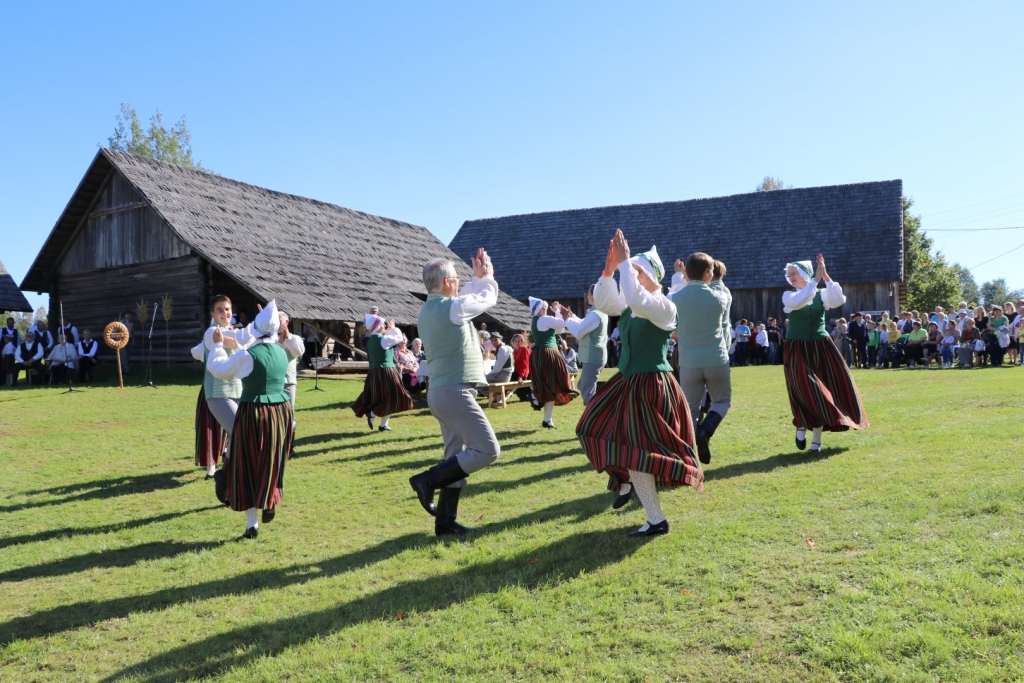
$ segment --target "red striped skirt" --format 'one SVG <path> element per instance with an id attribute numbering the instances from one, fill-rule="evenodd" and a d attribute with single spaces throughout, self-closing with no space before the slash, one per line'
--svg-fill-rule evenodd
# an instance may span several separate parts
<path id="1" fill-rule="evenodd" d="M 357 417 L 362 417 L 372 410 L 373 416 L 381 417 L 413 409 L 413 400 L 402 383 L 400 371 L 396 368 L 375 368 L 369 370 L 364 385 L 364 389 L 352 407 Z"/>
<path id="2" fill-rule="evenodd" d="M 233 510 L 243 511 L 253 507 L 271 510 L 282 500 L 285 463 L 292 446 L 293 436 L 293 416 L 290 403 L 260 404 L 241 402 L 235 420 L 229 447 L 229 455 L 225 465 L 227 472 L 227 497 Z"/>
<path id="3" fill-rule="evenodd" d="M 867 427 L 869 423 L 858 391 L 848 367 L 831 338 L 807 341 L 787 340 L 784 344 L 784 368 L 794 427 L 806 429 L 821 428 L 825 431 L 837 432 Z"/>
<path id="4" fill-rule="evenodd" d="M 195 465 L 202 467 L 219 464 L 219 462 L 228 436 L 212 413 L 208 409 L 204 390 L 201 386 L 197 402 L 195 421 Z"/>
<path id="5" fill-rule="evenodd" d="M 552 402 L 557 406 L 565 405 L 574 399 L 579 393 L 571 388 L 568 370 L 563 358 L 557 349 L 546 347 L 532 350 L 529 361 L 530 365 L 529 379 L 532 380 L 533 394 L 541 404 Z"/>
<path id="6" fill-rule="evenodd" d="M 687 403 L 675 378 L 667 371 L 626 376 L 618 373 L 591 399 L 577 425 L 576 434 L 596 471 L 610 473 L 623 483 L 629 482 L 628 470 L 650 473 L 660 485 L 672 487 L 686 485 L 702 491 L 704 475 L 694 454 L 694 431 Z"/>

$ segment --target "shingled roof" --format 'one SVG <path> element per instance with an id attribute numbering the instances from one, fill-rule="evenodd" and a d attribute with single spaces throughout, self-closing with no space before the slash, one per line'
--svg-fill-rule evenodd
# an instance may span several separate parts
<path id="1" fill-rule="evenodd" d="M 2 263 L 0 261 L 0 311 L 9 311 L 32 312 L 33 310 L 24 295 L 15 282 Z"/>
<path id="2" fill-rule="evenodd" d="M 812 259 L 819 252 L 826 254 L 830 272 L 840 283 L 900 282 L 903 278 L 902 180 L 772 191 L 675 202 L 615 206 L 509 216 L 466 221 L 449 246 L 464 259 L 482 245 L 495 262 L 496 278 L 505 292 L 522 301 L 529 296 L 577 297 L 600 275 L 609 241 L 616 227 L 623 230 L 634 252 L 644 251 L 655 243 L 668 271 L 664 283 L 671 281 L 673 260 L 701 250 L 726 263 L 728 270 L 727 280 L 731 289 L 784 288 L 783 268 L 786 261 Z"/>
<path id="3" fill-rule="evenodd" d="M 359 321 L 372 304 L 401 324 L 415 324 L 425 295 L 420 275 L 423 263 L 438 257 L 453 259 L 463 281 L 473 276 L 470 267 L 425 228 L 302 197 L 269 190 L 208 173 L 102 148 L 23 282 L 23 289 L 43 291 L 64 247 L 110 172 L 120 172 L 190 248 L 263 300 L 276 298 L 280 307 L 298 319 Z M 488 316 L 509 327 L 521 328 L 529 324 L 529 309 L 503 293 Z"/>

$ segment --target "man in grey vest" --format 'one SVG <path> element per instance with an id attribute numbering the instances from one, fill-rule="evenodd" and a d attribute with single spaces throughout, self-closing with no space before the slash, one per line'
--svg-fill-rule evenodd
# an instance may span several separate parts
<path id="1" fill-rule="evenodd" d="M 595 285 L 590 285 L 586 295 L 588 307 L 585 317 L 581 319 L 575 316 L 567 307 L 563 307 L 562 313 L 569 331 L 578 341 L 578 357 L 582 366 L 578 386 L 585 407 L 596 393 L 599 376 L 607 362 L 608 352 L 607 346 L 608 338 L 608 315 L 595 309 L 593 294 Z"/>
<path id="2" fill-rule="evenodd" d="M 463 534 L 473 530 L 456 523 L 459 496 L 467 476 L 496 461 L 501 451 L 494 431 L 477 401 L 477 387 L 487 384 L 476 334 L 471 320 L 496 305 L 498 292 L 490 257 L 481 248 L 472 262 L 475 277 L 459 291 L 459 279 L 453 263 L 445 259 L 436 259 L 423 266 L 423 280 L 428 296 L 421 310 L 417 325 L 426 353 L 431 376 L 427 400 L 430 411 L 440 424 L 444 447 L 444 461 L 410 478 L 409 482 L 424 509 L 435 518 L 435 534 L 439 536 Z M 436 507 L 433 494 L 440 489 Z"/>
<path id="3" fill-rule="evenodd" d="M 677 335 L 679 355 L 679 383 L 694 419 L 696 442 L 700 461 L 706 465 L 711 460 L 709 441 L 729 409 L 731 398 L 731 381 L 728 352 L 729 338 L 724 336 L 729 314 L 729 300 L 724 291 L 711 286 L 715 262 L 706 254 L 698 252 L 691 255 L 684 264 L 685 279 L 679 271 L 674 275 L 671 298 L 677 309 Z M 707 414 L 702 419 L 698 417 L 706 391 L 712 402 Z"/>

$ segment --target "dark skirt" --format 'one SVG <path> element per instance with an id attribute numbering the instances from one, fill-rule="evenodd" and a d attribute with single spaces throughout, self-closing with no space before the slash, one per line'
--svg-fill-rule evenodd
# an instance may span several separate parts
<path id="1" fill-rule="evenodd" d="M 196 405 L 195 426 L 195 464 L 200 467 L 208 467 L 219 463 L 228 436 L 214 416 L 209 410 L 207 405 L 204 388 L 201 387 Z"/>
<path id="2" fill-rule="evenodd" d="M 793 425 L 798 428 L 807 429 L 821 428 L 832 432 L 868 427 L 868 420 L 858 391 L 848 367 L 831 339 L 811 340 L 813 341 L 787 340 L 784 349 L 784 370 L 793 417 Z"/>
<path id="3" fill-rule="evenodd" d="M 552 401 L 557 406 L 564 406 L 580 394 L 571 388 L 568 369 L 563 358 L 557 349 L 546 347 L 534 349 L 530 356 L 530 373 L 529 377 L 532 381 L 533 393 L 539 403 L 544 404 Z"/>
<path id="4" fill-rule="evenodd" d="M 400 371 L 396 368 L 375 368 L 369 370 L 364 383 L 364 389 L 357 399 L 352 408 L 357 417 L 362 417 L 372 411 L 374 416 L 381 417 L 413 409 L 413 400 L 403 385 Z"/>
<path id="5" fill-rule="evenodd" d="M 628 470 L 652 474 L 658 484 L 670 487 L 688 485 L 702 491 L 704 475 L 694 454 L 694 431 L 687 403 L 675 378 L 667 371 L 626 376 L 618 373 L 596 393 L 583 412 L 575 431 L 596 472 L 607 472 L 623 483 L 629 482 Z"/>
<path id="6" fill-rule="evenodd" d="M 290 403 L 264 404 L 240 402 L 229 444 L 229 456 L 225 465 L 227 472 L 227 497 L 233 511 L 244 511 L 252 507 L 271 510 L 282 500 L 285 462 L 292 447 L 293 437 L 293 415 Z"/>

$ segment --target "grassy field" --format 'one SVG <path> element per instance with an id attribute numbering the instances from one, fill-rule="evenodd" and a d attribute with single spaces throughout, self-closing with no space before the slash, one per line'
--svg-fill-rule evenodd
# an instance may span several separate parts
<path id="1" fill-rule="evenodd" d="M 211 484 L 192 463 L 193 414 L 199 374 L 157 376 L 158 389 L 97 387 L 68 395 L 45 389 L 0 390 L 0 549 L 0 681 L 338 680 L 607 681 L 1024 681 L 1024 484 L 1021 436 L 1024 372 L 1018 369 L 929 372 L 863 371 L 856 374 L 872 425 L 867 431 L 826 436 L 826 450 L 816 456 L 795 451 L 780 368 L 734 370 L 734 408 L 716 437 L 704 493 L 678 489 L 661 495 L 672 533 L 643 543 L 624 536 L 645 520 L 637 503 L 612 513 L 604 477 L 593 472 L 573 436 L 581 402 L 555 410 L 556 432 L 540 430 L 540 416 L 521 403 L 489 413 L 504 451 L 498 464 L 474 476 L 462 499 L 462 521 L 482 528 L 470 541 L 439 541 L 405 480 L 440 457 L 439 431 L 426 409 L 396 416 L 391 434 L 372 432 L 348 410 L 362 383 L 348 379 L 322 381 L 323 394 L 300 381 L 297 456 L 287 466 L 284 504 L 256 541 L 239 541 L 245 516 L 216 505 Z"/>

